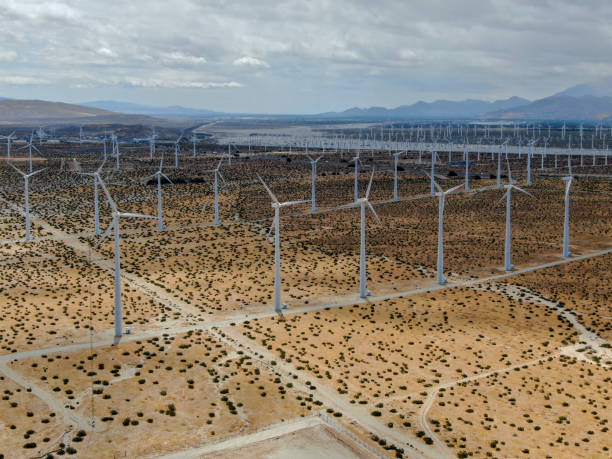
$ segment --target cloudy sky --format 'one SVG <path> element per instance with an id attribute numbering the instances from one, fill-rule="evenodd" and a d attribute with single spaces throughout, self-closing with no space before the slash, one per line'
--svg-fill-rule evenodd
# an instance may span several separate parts
<path id="1" fill-rule="evenodd" d="M 97 100 L 118 100 L 154 105 L 180 105 L 224 111 L 266 113 L 313 113 L 372 105 L 392 107 L 421 100 L 479 98 L 491 100 L 517 95 L 529 98 L 544 97 L 573 85 L 612 75 L 612 2 L 608 0 L 445 0 L 137 0 L 0 0 L 0 96 L 78 102 Z"/>

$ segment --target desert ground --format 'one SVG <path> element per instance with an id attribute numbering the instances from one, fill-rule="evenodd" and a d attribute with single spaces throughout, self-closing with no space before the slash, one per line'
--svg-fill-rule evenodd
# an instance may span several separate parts
<path id="1" fill-rule="evenodd" d="M 470 165 L 470 191 L 461 188 L 446 197 L 444 213 L 444 273 L 449 283 L 436 283 L 439 200 L 430 194 L 430 156 L 409 150 L 398 161 L 398 201 L 393 197 L 393 160 L 387 151 L 362 151 L 357 192 L 364 197 L 372 177 L 369 199 L 381 222 L 366 208 L 367 298 L 359 297 L 360 209 L 341 207 L 354 202 L 354 151 L 309 150 L 310 156 L 322 156 L 317 170 L 315 214 L 309 202 L 280 208 L 280 246 L 283 311 L 274 311 L 274 209 L 258 173 L 281 202 L 311 200 L 311 166 L 303 149 L 235 147 L 230 167 L 222 144 L 202 146 L 195 157 L 187 144 L 179 152 L 177 169 L 173 149 L 160 145 L 151 161 L 147 144 L 122 143 L 119 169 L 110 154 L 100 174 L 119 212 L 156 217 L 147 219 L 119 216 L 123 336 L 114 337 L 114 237 L 94 234 L 94 179 L 81 172 L 93 172 L 103 163 L 100 144 L 42 144 L 32 167 L 46 170 L 30 178 L 29 201 L 33 240 L 25 241 L 24 178 L 6 163 L 0 164 L 0 264 L 0 458 L 43 457 L 326 457 L 610 457 L 609 435 L 612 320 L 612 165 L 572 158 L 570 259 L 562 256 L 566 162 L 533 158 L 531 186 L 526 184 L 526 156 L 504 158 L 502 184 L 508 184 L 509 173 L 528 194 L 512 191 L 512 271 L 504 272 L 505 201 L 497 184 L 497 159 L 484 153 Z M 434 178 L 444 190 L 464 184 L 464 166 L 440 153 Z M 100 234 L 110 227 L 113 211 L 102 188 L 99 192 Z M 157 171 L 161 162 L 165 176 L 162 187 L 163 230 L 157 229 Z M 215 226 L 213 178 L 220 159 L 219 224 Z M 291 135 L 312 135 L 313 129 L 290 128 Z M 12 164 L 26 171 L 23 150 Z"/>

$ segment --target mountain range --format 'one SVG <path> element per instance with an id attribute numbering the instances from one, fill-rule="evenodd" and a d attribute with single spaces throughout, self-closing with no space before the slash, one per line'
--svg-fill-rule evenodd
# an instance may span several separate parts
<path id="1" fill-rule="evenodd" d="M 512 97 L 491 102 L 482 100 L 470 99 L 459 101 L 439 100 L 432 102 L 420 101 L 411 105 L 402 105 L 395 108 L 374 107 L 364 108 L 355 107 L 341 112 L 330 112 L 307 116 L 318 119 L 346 119 L 377 120 L 400 119 L 463 119 L 570 120 L 595 120 L 612 119 L 612 77 L 593 82 L 576 85 L 554 95 L 533 101 L 518 97 Z M 101 101 L 87 102 L 80 105 L 31 100 L 16 100 L 0 97 L 0 124 L 48 124 L 52 123 L 93 124 L 115 123 L 120 124 L 130 124 L 191 123 L 198 119 L 222 116 L 240 116 L 215 111 L 177 106 L 158 107 L 117 101 Z"/>
<path id="2" fill-rule="evenodd" d="M 529 104 L 529 100 L 518 97 L 512 97 L 508 99 L 491 102 L 480 100 L 470 99 L 462 101 L 456 101 L 440 100 L 429 103 L 421 101 L 411 105 L 403 105 L 392 109 L 388 109 L 381 107 L 373 107 L 364 109 L 355 107 L 338 113 L 329 113 L 321 114 L 321 116 L 348 118 L 453 118 L 480 117 L 489 112 L 517 107 Z"/>
<path id="3" fill-rule="evenodd" d="M 150 125 L 159 120 L 146 116 L 125 114 L 79 105 L 38 100 L 26 100 L 0 99 L 0 125 L 15 125 L 34 126 L 52 124 L 145 124 Z"/>
<path id="4" fill-rule="evenodd" d="M 166 118 L 201 118 L 221 115 L 214 111 L 202 109 L 196 109 L 179 106 L 168 106 L 164 107 L 143 105 L 133 103 L 114 101 L 95 101 L 79 104 L 83 106 L 101 109 L 126 114 L 135 114 Z"/>

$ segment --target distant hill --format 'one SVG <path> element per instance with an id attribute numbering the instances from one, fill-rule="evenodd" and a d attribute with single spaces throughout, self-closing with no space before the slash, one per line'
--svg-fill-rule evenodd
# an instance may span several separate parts
<path id="1" fill-rule="evenodd" d="M 612 97 L 612 77 L 602 79 L 594 82 L 581 84 L 574 86 L 554 95 L 555 96 L 566 96 L 577 97 L 590 96 L 603 97 L 608 96 Z"/>
<path id="2" fill-rule="evenodd" d="M 456 118 L 479 117 L 488 112 L 521 106 L 529 103 L 529 100 L 518 97 L 510 97 L 512 98 L 492 102 L 470 99 L 462 101 L 456 101 L 440 100 L 429 103 L 421 101 L 411 105 L 404 105 L 391 109 L 380 107 L 360 108 L 356 107 L 340 112 L 324 113 L 319 116 L 351 118 L 392 118 L 396 119 L 401 118 L 413 119 L 420 118 Z"/>
<path id="3" fill-rule="evenodd" d="M 117 113 L 111 111 L 77 105 L 58 102 L 52 102 L 37 100 L 16 100 L 6 99 L 0 101 L 0 124 L 7 125 L 34 125 L 64 124 L 68 123 L 73 124 L 152 124 L 158 120 L 150 117 L 129 115 Z"/>
<path id="4" fill-rule="evenodd" d="M 489 118 L 512 119 L 537 119 L 560 120 L 599 120 L 612 118 L 612 97 L 607 96 L 601 97 L 589 95 L 574 97 L 567 95 L 557 95 L 545 98 L 520 106 L 488 113 L 485 116 Z"/>
<path id="5" fill-rule="evenodd" d="M 196 118 L 209 117 L 219 115 L 219 113 L 214 111 L 202 109 L 196 109 L 179 106 L 171 106 L 163 107 L 142 105 L 133 103 L 114 101 L 93 101 L 83 103 L 80 105 L 127 114 L 136 114 L 159 117 L 182 118 Z"/>

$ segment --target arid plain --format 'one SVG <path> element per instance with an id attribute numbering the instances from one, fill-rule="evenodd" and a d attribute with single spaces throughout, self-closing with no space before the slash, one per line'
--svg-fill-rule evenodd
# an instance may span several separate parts
<path id="1" fill-rule="evenodd" d="M 354 172 L 349 153 L 310 151 L 322 159 L 318 167 L 316 214 L 307 203 L 280 209 L 282 293 L 287 306 L 279 315 L 273 309 L 274 253 L 271 200 L 255 174 L 260 174 L 280 201 L 311 199 L 311 168 L 302 151 L 252 151 L 223 162 L 219 201 L 221 225 L 214 225 L 213 169 L 223 157 L 222 148 L 192 158 L 189 151 L 181 152 L 179 169 L 174 168 L 173 150 L 160 148 L 151 162 L 147 145 L 123 145 L 119 171 L 109 159 L 101 175 L 120 211 L 157 216 L 156 182 L 150 179 L 164 151 L 164 172 L 173 182 L 162 185 L 164 230 L 158 232 L 156 220 L 120 218 L 124 325 L 131 333 L 113 337 L 113 237 L 102 240 L 93 234 L 93 179 L 77 172 L 95 171 L 100 164 L 99 146 L 45 145 L 33 168 L 49 168 L 31 179 L 29 199 L 34 241 L 24 242 L 23 179 L 9 165 L 1 164 L 0 264 L 0 457 L 242 457 L 249 450 L 255 458 L 318 455 L 314 443 L 325 442 L 337 457 L 609 457 L 610 379 L 612 324 L 612 165 L 581 166 L 574 157 L 575 182 L 571 192 L 571 259 L 562 258 L 565 170 L 546 158 L 544 170 L 533 162 L 533 185 L 525 186 L 525 158 L 511 157 L 503 169 L 510 167 L 517 184 L 534 195 L 512 194 L 512 252 L 515 271 L 503 271 L 505 210 L 494 174 L 498 163 L 488 155 L 472 159 L 470 193 L 460 190 L 447 197 L 444 218 L 445 285 L 436 283 L 438 199 L 429 195 L 428 160 L 421 164 L 415 151 L 400 157 L 399 201 L 393 201 L 393 159 L 384 151 L 363 152 L 358 195 L 364 196 L 373 170 L 370 200 L 382 222 L 367 213 L 366 229 L 368 298 L 359 298 L 359 211 L 340 207 L 353 201 Z M 463 167 L 441 160 L 435 178 L 444 190 L 463 184 Z M 100 190 L 100 227 L 103 232 L 112 220 L 107 198 Z M 24 170 L 27 162 L 17 157 L 13 163 Z"/>

